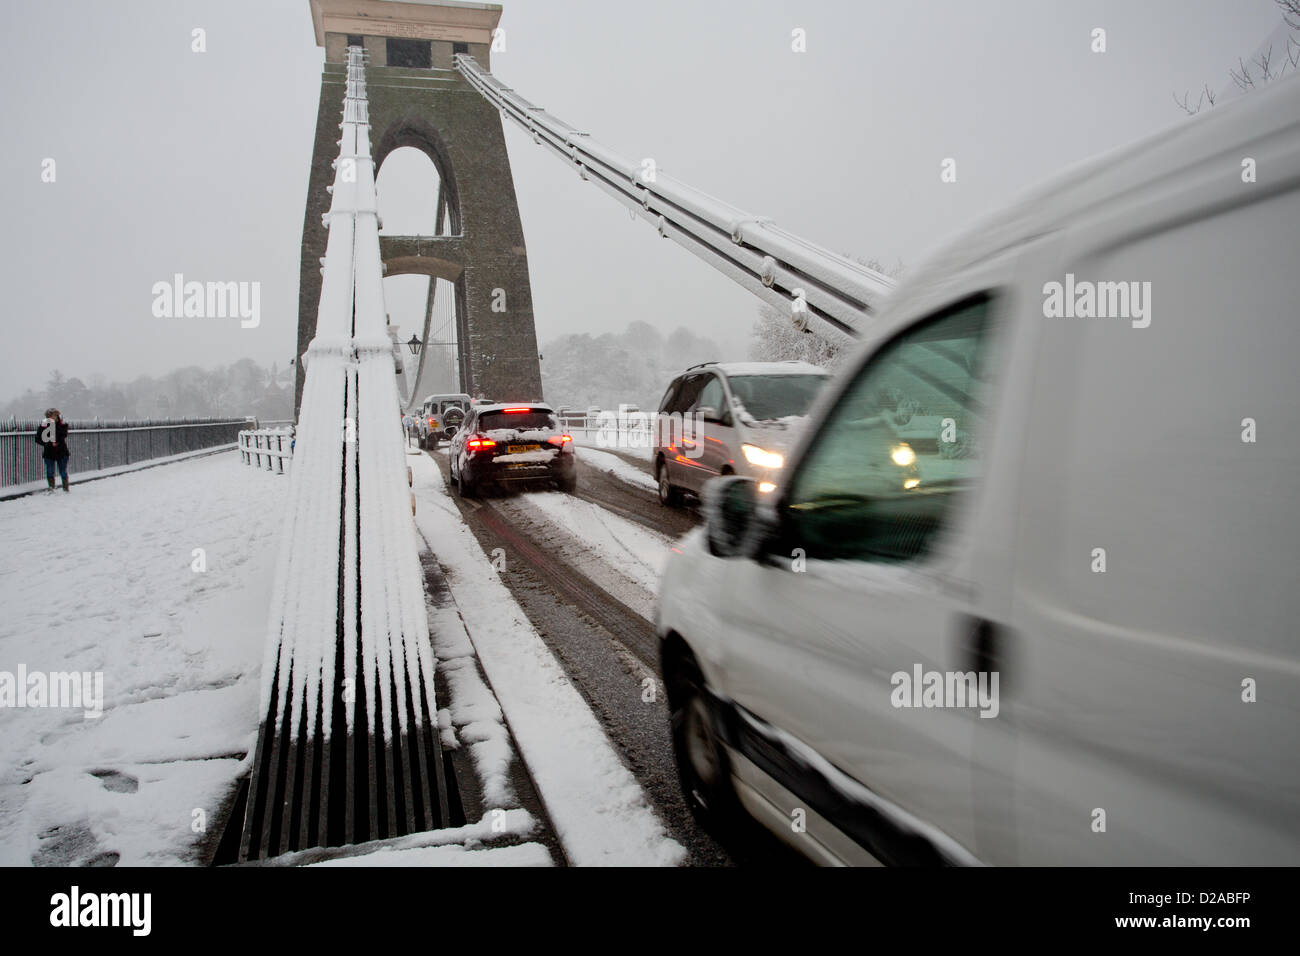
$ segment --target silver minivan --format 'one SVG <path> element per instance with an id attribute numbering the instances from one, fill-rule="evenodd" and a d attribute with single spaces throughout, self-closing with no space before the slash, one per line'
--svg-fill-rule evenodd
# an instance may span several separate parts
<path id="1" fill-rule="evenodd" d="M 816 862 L 1057 865 L 1300 864 L 1300 268 L 1300 80 L 1288 78 L 1081 168 L 972 232 L 906 281 L 817 403 L 772 495 L 743 477 L 718 478 L 706 493 L 705 524 L 677 543 L 662 580 L 656 623 L 682 789 L 698 816 L 717 829 L 748 813 Z M 897 445 L 900 411 L 939 424 L 937 442 L 915 450 L 916 484 L 888 489 L 876 481 Z"/>
<path id="2" fill-rule="evenodd" d="M 829 377 L 825 369 L 805 362 L 783 362 L 706 363 L 689 368 L 674 379 L 661 400 L 655 427 L 652 467 L 662 505 L 679 505 L 684 491 L 699 494 L 709 479 L 730 474 L 756 478 L 765 494 L 778 487 L 786 453 L 798 435 L 815 396 Z"/>

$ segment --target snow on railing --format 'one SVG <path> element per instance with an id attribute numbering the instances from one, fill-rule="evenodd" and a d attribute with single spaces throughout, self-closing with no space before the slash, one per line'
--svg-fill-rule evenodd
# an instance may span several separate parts
<path id="1" fill-rule="evenodd" d="M 262 689 L 263 712 L 239 859 L 256 859 L 335 840 L 376 839 L 446 825 L 446 795 L 436 729 L 434 670 L 403 436 L 383 294 L 376 191 L 370 140 L 363 50 L 350 46 L 331 205 L 322 222 L 329 229 L 315 336 L 307 350 L 301 415 L 294 440 L 290 490 L 270 612 Z M 330 762 L 351 780 L 357 764 L 369 791 L 338 787 L 330 804 Z M 397 796 L 398 779 L 409 789 Z M 385 749 L 381 764 L 374 748 Z"/>
<path id="2" fill-rule="evenodd" d="M 480 67 L 471 55 L 455 54 L 455 65 L 471 86 L 532 136 L 533 140 L 574 165 L 579 175 L 618 199 L 633 214 L 653 224 L 662 237 L 672 239 L 756 295 L 787 314 L 798 329 L 813 328 L 837 342 L 860 335 L 862 322 L 874 314 L 881 300 L 894 289 L 894 282 L 879 272 L 823 248 L 760 218 L 617 153 L 523 98 Z"/>
<path id="3" fill-rule="evenodd" d="M 242 462 L 261 468 L 265 458 L 265 468 L 283 475 L 285 461 L 292 458 L 293 453 L 294 435 L 292 428 L 246 430 L 238 432 L 238 445 Z"/>

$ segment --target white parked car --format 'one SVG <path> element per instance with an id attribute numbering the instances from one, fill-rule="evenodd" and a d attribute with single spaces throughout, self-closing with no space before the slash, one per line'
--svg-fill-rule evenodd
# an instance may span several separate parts
<path id="1" fill-rule="evenodd" d="M 814 860 L 830 863 L 1149 864 L 1300 864 L 1300 268 L 1300 80 L 1283 80 L 1077 170 L 974 231 L 904 283 L 818 403 L 773 495 L 758 495 L 752 478 L 716 478 L 706 490 L 706 524 L 682 540 L 666 568 L 656 617 L 679 769 L 692 808 L 719 832 L 747 812 Z M 911 418 L 924 422 L 912 449 L 918 480 L 909 488 L 879 483 Z"/>

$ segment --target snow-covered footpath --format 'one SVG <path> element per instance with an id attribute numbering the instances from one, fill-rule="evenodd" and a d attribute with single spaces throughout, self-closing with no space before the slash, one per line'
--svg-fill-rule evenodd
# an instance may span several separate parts
<path id="1" fill-rule="evenodd" d="M 170 865 L 198 863 L 209 829 L 223 825 L 220 813 L 255 744 L 266 620 L 290 479 L 242 465 L 232 452 L 123 475 L 56 493 L 0 503 L 0 717 L 0 865 Z M 413 455 L 419 527 L 446 572 L 456 606 L 432 607 L 435 645 L 454 698 L 441 721 L 445 741 L 469 746 L 489 805 L 505 808 L 508 832 L 526 837 L 536 824 L 515 802 L 507 780 L 511 749 L 499 720 L 508 722 L 569 860 L 580 865 L 673 865 L 685 859 L 684 849 L 668 836 L 631 772 L 623 765 L 591 711 L 505 587 L 455 508 L 431 459 Z M 538 843 L 466 853 L 486 838 L 487 817 L 466 829 L 411 836 L 378 848 L 307 854 L 299 861 L 351 865 L 546 865 L 550 857 Z M 602 516 L 593 514 L 582 525 L 612 566 L 637 587 L 649 589 L 664 542 L 652 536 L 618 544 Z M 471 656 L 476 651 L 493 690 L 479 684 Z M 526 507 L 540 520 L 556 503 L 549 499 Z"/>
<path id="2" fill-rule="evenodd" d="M 236 452 L 230 452 L 73 487 L 72 494 L 39 495 L 0 503 L 0 740 L 0 865 L 107 863 L 150 865 L 194 863 L 206 828 L 222 825 L 216 811 L 245 767 L 240 757 L 253 747 L 258 721 L 258 687 L 271 582 L 289 479 L 242 465 Z M 93 699 L 96 675 L 102 675 L 102 716 L 86 716 L 87 707 L 15 706 L 37 703 L 33 690 L 50 674 L 81 673 Z"/>
<path id="3" fill-rule="evenodd" d="M 413 468 L 418 525 L 445 572 L 462 619 L 570 862 L 579 865 L 674 865 L 685 860 L 685 850 L 667 834 L 632 773 L 621 762 L 598 721 L 498 575 L 459 513 L 433 460 L 423 455 L 407 458 Z"/>

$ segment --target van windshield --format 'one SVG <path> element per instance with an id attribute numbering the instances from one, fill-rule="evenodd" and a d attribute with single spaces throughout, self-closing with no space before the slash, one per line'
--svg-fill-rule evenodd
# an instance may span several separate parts
<path id="1" fill-rule="evenodd" d="M 790 416 L 805 416 L 817 393 L 827 379 L 828 375 L 806 374 L 791 374 L 787 375 L 746 375 L 729 377 L 729 383 L 733 394 L 744 408 L 744 412 L 751 418 L 760 421 L 776 420 Z"/>

